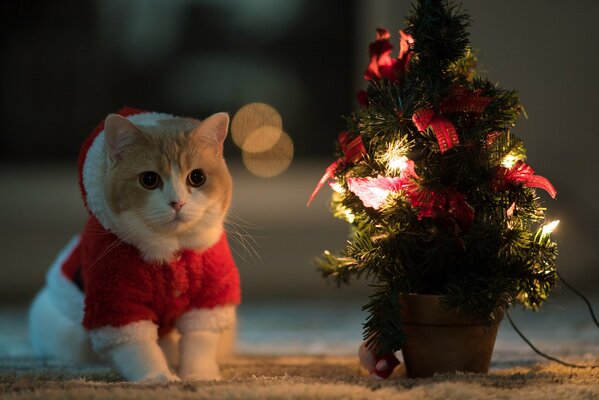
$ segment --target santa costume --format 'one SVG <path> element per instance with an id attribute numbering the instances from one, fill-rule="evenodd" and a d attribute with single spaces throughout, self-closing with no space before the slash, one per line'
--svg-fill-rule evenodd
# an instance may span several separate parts
<path id="1" fill-rule="evenodd" d="M 156 326 L 157 337 L 162 337 L 175 328 L 219 331 L 228 328 L 235 320 L 235 305 L 240 304 L 240 289 L 239 276 L 224 232 L 216 242 L 205 250 L 181 249 L 175 253 L 170 261 L 158 262 L 145 261 L 136 247 L 123 241 L 110 231 L 103 193 L 103 187 L 106 158 L 104 147 L 104 121 L 95 128 L 82 147 L 78 162 L 79 182 L 84 202 L 90 215 L 82 233 L 73 239 L 59 255 L 48 272 L 46 288 L 38 295 L 71 321 L 82 325 L 86 331 L 91 331 L 93 345 L 96 351 L 127 338 L 111 337 L 104 328 L 136 327 L 136 323 L 149 321 Z M 125 108 L 117 112 L 137 125 L 152 125 L 170 115 Z M 120 330 L 119 334 L 139 335 L 140 329 Z M 33 339 L 34 351 L 37 342 Z M 101 333 L 94 337 L 94 332 Z"/>

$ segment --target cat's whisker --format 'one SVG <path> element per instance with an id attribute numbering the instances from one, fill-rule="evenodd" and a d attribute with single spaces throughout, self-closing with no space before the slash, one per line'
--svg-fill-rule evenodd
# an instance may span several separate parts
<path id="1" fill-rule="evenodd" d="M 254 237 L 245 231 L 241 228 L 237 226 L 231 225 L 229 223 L 228 227 L 232 230 L 232 232 L 244 247 L 246 247 L 246 251 L 248 249 L 252 250 L 252 252 L 258 256 L 258 254 L 254 247 L 260 247 L 259 243 L 258 243 Z"/>
<path id="2" fill-rule="evenodd" d="M 236 246 L 231 246 L 230 248 L 232 252 L 242 260 L 245 262 L 249 262 L 248 261 L 244 256 L 242 252 L 238 251 L 235 247 Z M 230 238 L 236 243 L 239 243 L 235 240 L 237 239 Z"/>
<path id="3" fill-rule="evenodd" d="M 232 234 L 228 237 L 243 250 L 239 250 L 235 245 L 231 247 L 232 251 L 244 261 L 246 262 L 251 261 L 253 263 L 258 263 L 256 262 L 262 263 L 261 257 L 255 250 L 236 235 L 235 232 L 229 232 Z M 250 260 L 245 257 L 244 253 L 250 257 Z"/>
<path id="4" fill-rule="evenodd" d="M 112 233 L 104 229 L 94 228 L 88 228 L 87 230 L 88 234 L 87 232 L 88 235 L 90 231 L 92 234 L 89 236 L 103 236 L 112 234 Z"/>
<path id="5" fill-rule="evenodd" d="M 224 222 L 227 230 L 230 234 L 231 239 L 236 243 L 249 255 L 253 262 L 257 262 L 261 263 L 263 262 L 260 255 L 255 248 L 260 246 L 253 236 L 249 234 L 245 228 L 234 222 L 227 219 L 226 218 Z"/>
<path id="6" fill-rule="evenodd" d="M 261 226 L 249 221 L 238 215 L 234 212 L 234 211 L 230 210 L 227 213 L 227 219 L 231 220 L 235 218 L 235 221 L 231 221 L 238 225 L 248 229 L 256 230 L 260 230 L 267 229 L 263 226 Z"/>
<path id="7" fill-rule="evenodd" d="M 105 256 L 123 242 L 120 238 L 115 239 L 110 245 L 105 248 L 92 263 L 90 267 L 92 267 L 98 262 Z"/>
<path id="8" fill-rule="evenodd" d="M 229 219 L 225 219 L 225 225 L 229 226 L 234 227 L 238 230 L 239 234 L 240 235 L 252 240 L 255 245 L 259 246 L 255 238 L 265 239 L 266 238 L 272 238 L 272 236 L 251 234 L 248 232 L 251 230 L 263 230 L 267 227 L 260 227 L 256 228 L 243 225 Z"/>
<path id="9" fill-rule="evenodd" d="M 144 229 L 154 227 L 150 221 L 146 222 L 141 221 L 143 222 L 132 229 L 125 235 L 122 238 L 117 236 L 117 239 L 115 240 L 103 250 L 100 254 L 94 261 L 91 265 L 92 266 L 94 265 L 113 250 L 118 247 L 122 243 L 126 243 L 128 239 L 132 238 L 132 237 L 140 232 Z"/>

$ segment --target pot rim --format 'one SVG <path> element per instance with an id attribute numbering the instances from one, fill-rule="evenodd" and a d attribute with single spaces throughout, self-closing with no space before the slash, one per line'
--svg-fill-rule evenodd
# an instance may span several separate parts
<path id="1" fill-rule="evenodd" d="M 504 311 L 503 307 L 497 312 L 496 317 L 490 324 L 486 324 L 470 314 L 458 308 L 448 308 L 441 302 L 445 295 L 434 295 L 411 293 L 400 293 L 401 319 L 402 323 L 408 325 L 467 325 L 490 326 L 498 323 L 503 319 Z"/>

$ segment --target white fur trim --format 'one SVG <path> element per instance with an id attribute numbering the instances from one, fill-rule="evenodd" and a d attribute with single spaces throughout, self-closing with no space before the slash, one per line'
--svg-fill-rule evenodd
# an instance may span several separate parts
<path id="1" fill-rule="evenodd" d="M 81 290 L 70 280 L 62 273 L 62 266 L 66 260 L 71 254 L 79 242 L 79 236 L 75 236 L 60 252 L 48 271 L 46 277 L 49 299 L 59 311 L 73 321 L 80 323 L 83 318 L 84 300 L 84 296 Z"/>
<path id="2" fill-rule="evenodd" d="M 120 327 L 107 326 L 89 331 L 94 350 L 101 353 L 126 343 L 141 342 L 150 341 L 157 342 L 158 338 L 158 333 L 156 324 L 149 320 L 143 320 Z"/>
<path id="3" fill-rule="evenodd" d="M 235 311 L 236 307 L 232 305 L 227 305 L 225 306 L 218 306 L 211 309 L 206 308 L 200 309 L 193 309 L 183 314 L 176 322 L 177 329 L 183 334 L 195 331 L 201 331 L 220 332 L 230 327 L 235 323 L 236 315 Z"/>
<path id="4" fill-rule="evenodd" d="M 86 194 L 88 208 L 104 228 L 122 238 L 126 236 L 126 242 L 136 247 L 140 252 L 143 259 L 148 262 L 161 262 L 170 260 L 174 252 L 182 248 L 201 249 L 209 248 L 219 240 L 222 233 L 222 227 L 224 216 L 220 214 L 219 208 L 214 216 L 210 208 L 205 212 L 204 219 L 211 223 L 207 224 L 212 229 L 194 229 L 188 233 L 184 231 L 170 237 L 147 229 L 138 229 L 140 223 L 139 219 L 125 212 L 117 219 L 108 206 L 105 196 L 104 187 L 109 162 L 105 147 L 105 132 L 101 131 L 91 145 L 86 155 L 82 170 L 82 179 Z M 125 117 L 136 125 L 142 127 L 158 126 L 161 121 L 178 118 L 169 114 L 157 113 L 142 113 Z"/>
<path id="5" fill-rule="evenodd" d="M 94 140 L 86 155 L 82 171 L 82 179 L 86 194 L 86 198 L 89 209 L 106 229 L 112 230 L 112 218 L 109 214 L 104 193 L 104 184 L 107 166 L 107 158 L 105 148 L 104 130 L 102 130 Z M 130 121 L 136 125 L 143 126 L 157 126 L 159 121 L 174 118 L 171 114 L 147 112 L 125 117 Z"/>

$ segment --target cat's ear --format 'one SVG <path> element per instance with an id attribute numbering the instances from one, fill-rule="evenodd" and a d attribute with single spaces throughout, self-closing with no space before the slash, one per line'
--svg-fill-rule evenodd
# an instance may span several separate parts
<path id="1" fill-rule="evenodd" d="M 105 120 L 105 141 L 107 153 L 112 161 L 117 161 L 120 155 L 126 147 L 136 142 L 144 137 L 143 133 L 132 123 L 127 119 L 120 115 L 116 114 L 109 114 Z"/>
<path id="2" fill-rule="evenodd" d="M 218 158 L 222 157 L 224 141 L 227 135 L 229 123 L 229 115 L 223 112 L 219 112 L 209 117 L 203 121 L 190 133 L 190 137 L 194 140 L 199 140 L 210 145 L 215 146 Z"/>

